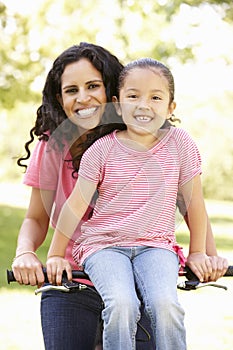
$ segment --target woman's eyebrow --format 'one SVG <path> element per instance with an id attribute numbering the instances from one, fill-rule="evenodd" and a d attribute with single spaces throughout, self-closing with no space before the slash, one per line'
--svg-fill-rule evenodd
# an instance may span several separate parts
<path id="1" fill-rule="evenodd" d="M 95 79 L 85 82 L 85 85 L 88 85 L 89 84 L 98 82 L 103 83 L 103 80 L 99 79 Z M 63 86 L 62 89 L 66 89 L 68 88 L 75 87 L 78 85 L 75 83 L 70 83 L 70 84 Z"/>

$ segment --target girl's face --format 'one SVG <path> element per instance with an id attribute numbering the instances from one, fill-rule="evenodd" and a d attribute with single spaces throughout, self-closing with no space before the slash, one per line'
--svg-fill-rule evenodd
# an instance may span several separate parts
<path id="1" fill-rule="evenodd" d="M 169 89 L 167 81 L 159 71 L 152 68 L 133 68 L 126 76 L 122 87 L 120 90 L 120 97 L 119 95 L 120 106 L 117 112 L 122 115 L 124 121 L 127 125 L 127 131 L 139 136 L 151 135 L 156 136 L 157 132 L 168 118 L 171 116 L 175 107 L 175 102 L 169 103 Z"/>
<path id="2" fill-rule="evenodd" d="M 101 73 L 94 67 L 88 59 L 83 58 L 78 61 L 67 65 L 61 77 L 61 95 L 57 96 L 58 100 L 62 106 L 68 118 L 80 128 L 88 130 L 94 128 L 99 124 L 105 109 L 105 105 L 107 102 L 106 92 Z"/>

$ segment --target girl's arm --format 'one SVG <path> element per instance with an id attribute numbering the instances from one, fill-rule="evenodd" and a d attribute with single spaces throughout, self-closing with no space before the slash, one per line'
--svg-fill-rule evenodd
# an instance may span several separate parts
<path id="1" fill-rule="evenodd" d="M 198 174 L 190 181 L 181 188 L 181 192 L 184 199 L 185 204 L 187 211 L 188 219 L 188 223 L 190 234 L 189 255 L 187 259 L 187 264 L 201 281 L 208 280 L 210 275 L 212 272 L 211 264 L 210 260 L 206 254 L 206 246 L 207 224 L 207 215 L 204 202 L 202 191 L 200 176 Z"/>
<path id="2" fill-rule="evenodd" d="M 50 283 L 55 283 L 59 285 L 61 284 L 62 275 L 63 271 L 66 271 L 68 279 L 71 280 L 72 278 L 71 267 L 68 261 L 64 258 L 67 245 L 73 234 L 76 228 L 80 222 L 88 207 L 95 192 L 97 185 L 81 177 L 79 177 L 73 190 L 71 194 L 63 206 L 59 216 L 57 224 L 48 253 L 48 259 L 46 264 L 47 268 L 47 273 Z"/>
<path id="3" fill-rule="evenodd" d="M 223 276 L 227 270 L 229 264 L 227 259 L 222 257 L 218 255 L 215 242 L 213 233 L 209 218 L 207 216 L 207 226 L 206 247 L 206 252 L 208 256 L 209 256 L 211 261 L 212 271 L 211 275 L 209 277 L 209 281 L 215 281 L 219 278 Z"/>
<path id="4" fill-rule="evenodd" d="M 42 270 L 42 264 L 34 253 L 43 242 L 47 234 L 52 206 L 54 197 L 54 191 L 42 191 L 36 188 L 32 188 L 29 206 L 26 214 L 20 229 L 17 243 L 16 256 L 13 261 L 12 268 L 16 280 L 21 284 L 29 284 L 33 286 L 36 285 L 41 286 L 44 281 L 44 276 Z"/>
<path id="5" fill-rule="evenodd" d="M 215 242 L 213 233 L 209 217 L 207 216 L 207 222 L 206 243 L 206 253 L 209 257 L 211 262 L 212 269 L 212 273 L 210 275 L 208 279 L 208 281 L 215 281 L 224 275 L 228 267 L 228 260 L 218 255 Z M 184 205 L 182 196 L 178 196 L 178 200 L 177 204 L 181 213 L 184 217 L 186 223 L 189 229 L 189 222 L 187 212 L 186 214 L 185 209 L 183 213 Z"/>

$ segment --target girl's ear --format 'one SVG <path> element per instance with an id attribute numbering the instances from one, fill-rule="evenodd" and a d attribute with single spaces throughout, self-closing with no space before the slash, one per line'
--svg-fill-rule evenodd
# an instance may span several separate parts
<path id="1" fill-rule="evenodd" d="M 62 107 L 63 107 L 63 102 L 62 98 L 60 94 L 56 94 L 56 98 Z"/>
<path id="2" fill-rule="evenodd" d="M 121 114 L 121 109 L 120 104 L 117 97 L 115 96 L 112 97 L 112 101 L 113 103 L 115 108 L 118 115 L 121 116 L 122 112 Z"/>
<path id="3" fill-rule="evenodd" d="M 171 103 L 168 110 L 169 111 L 168 120 L 170 117 L 173 113 L 176 107 L 176 102 L 175 101 L 171 102 Z"/>

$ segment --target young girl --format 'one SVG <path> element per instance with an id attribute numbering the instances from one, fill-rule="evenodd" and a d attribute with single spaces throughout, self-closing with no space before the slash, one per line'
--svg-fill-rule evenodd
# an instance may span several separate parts
<path id="1" fill-rule="evenodd" d="M 104 302 L 102 317 L 104 322 L 103 349 L 120 350 L 136 349 L 135 338 L 137 323 L 140 318 L 140 303 L 138 294 L 142 299 L 153 330 L 157 350 L 186 349 L 184 321 L 184 312 L 178 301 L 176 288 L 179 264 L 180 250 L 175 239 L 175 211 L 178 192 L 184 199 L 188 216 L 190 233 L 190 244 L 188 262 L 201 281 L 207 280 L 211 272 L 211 263 L 206 253 L 207 218 L 200 181 L 201 163 L 199 152 L 194 142 L 184 130 L 166 124 L 166 120 L 170 118 L 176 106 L 174 99 L 174 81 L 170 70 L 160 62 L 148 58 L 134 61 L 126 66 L 120 74 L 119 83 L 119 100 L 114 96 L 117 111 L 127 126 L 126 130 L 116 130 L 95 142 L 83 155 L 79 170 L 79 177 L 74 189 L 61 211 L 48 255 L 47 268 L 49 279 L 52 283 L 60 283 L 63 269 L 71 280 L 71 266 L 64 258 L 66 246 L 76 227 L 80 222 L 96 190 L 99 194 L 92 217 L 81 226 L 81 233 L 74 244 L 73 255 L 75 260 L 89 276 Z"/>

